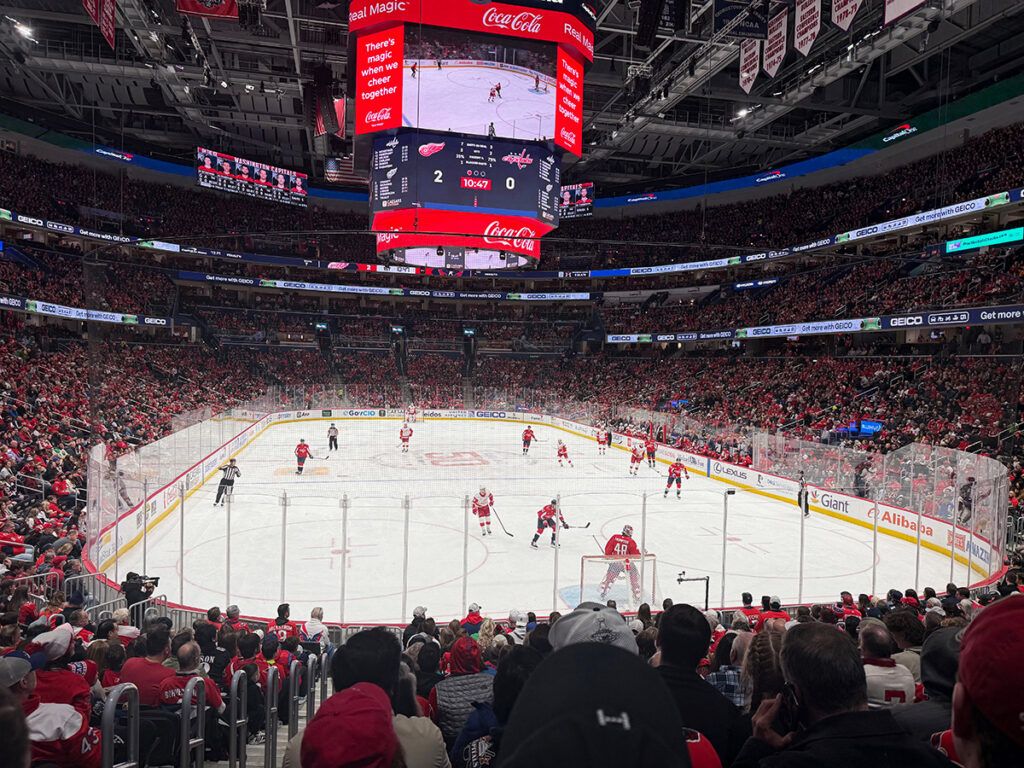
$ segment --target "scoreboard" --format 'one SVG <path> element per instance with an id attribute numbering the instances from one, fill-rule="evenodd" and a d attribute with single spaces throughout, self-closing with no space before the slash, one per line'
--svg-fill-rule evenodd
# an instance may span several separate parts
<path id="1" fill-rule="evenodd" d="M 566 220 L 591 216 L 593 212 L 594 188 L 593 181 L 571 185 L 565 185 L 561 187 L 559 206 L 559 215 L 562 220 Z"/>
<path id="2" fill-rule="evenodd" d="M 559 159 L 549 143 L 490 139 L 478 136 L 411 131 L 375 138 L 371 157 L 370 182 L 371 211 L 375 214 L 397 209 L 414 207 L 430 209 L 532 217 L 553 227 L 557 225 L 560 196 L 560 174 Z"/>

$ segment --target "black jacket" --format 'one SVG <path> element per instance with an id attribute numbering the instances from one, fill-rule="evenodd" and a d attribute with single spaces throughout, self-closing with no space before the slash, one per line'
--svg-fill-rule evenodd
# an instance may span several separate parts
<path id="1" fill-rule="evenodd" d="M 876 768 L 952 768 L 956 765 L 934 748 L 916 739 L 901 728 L 887 710 L 847 712 L 825 718 L 796 736 L 788 748 L 777 752 L 762 741 L 752 738 L 748 740 L 734 764 L 734 768 L 851 768 L 855 767 Z"/>
<path id="2" fill-rule="evenodd" d="M 750 718 L 694 671 L 670 665 L 661 665 L 657 670 L 668 687 L 677 705 L 684 727 L 699 731 L 710 741 L 718 754 L 723 766 L 730 766 L 751 733 Z"/>

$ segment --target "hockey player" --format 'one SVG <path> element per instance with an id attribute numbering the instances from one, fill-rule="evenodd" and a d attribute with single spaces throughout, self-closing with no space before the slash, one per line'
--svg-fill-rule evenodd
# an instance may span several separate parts
<path id="1" fill-rule="evenodd" d="M 497 93 L 495 87 L 492 86 L 489 91 L 488 102 L 491 103 L 495 101 Z"/>
<path id="2" fill-rule="evenodd" d="M 491 535 L 490 520 L 491 510 L 494 503 L 494 497 L 485 487 L 481 486 L 477 495 L 472 498 L 472 511 L 474 515 L 478 517 L 482 536 Z"/>
<path id="3" fill-rule="evenodd" d="M 644 459 L 645 451 L 642 443 L 638 440 L 633 443 L 631 452 L 630 467 L 630 475 L 637 476 L 640 467 Z"/>
<path id="4" fill-rule="evenodd" d="M 409 442 L 412 435 L 413 431 L 408 424 L 404 422 L 399 434 L 401 443 L 402 453 L 408 453 L 409 449 Z"/>
<path id="5" fill-rule="evenodd" d="M 603 427 L 599 427 L 597 431 L 596 438 L 599 455 L 605 455 L 608 441 L 608 433 Z"/>
<path id="6" fill-rule="evenodd" d="M 338 437 L 339 431 L 333 422 L 328 429 L 329 450 L 333 451 L 338 449 Z"/>
<path id="7" fill-rule="evenodd" d="M 640 556 L 640 550 L 632 537 L 633 529 L 631 525 L 625 525 L 621 534 L 612 535 L 607 542 L 604 551 L 606 557 L 626 558 L 610 562 L 600 589 L 600 599 L 605 599 L 613 584 L 624 571 L 628 572 L 634 601 L 639 601 L 641 596 L 641 587 L 638 570 L 632 564 L 628 558 L 634 556 Z"/>
<path id="8" fill-rule="evenodd" d="M 687 480 L 689 479 L 688 472 L 681 459 L 677 458 L 669 468 L 668 479 L 666 487 L 664 491 L 663 497 L 667 497 L 670 489 L 674 482 L 676 486 L 677 498 L 681 498 L 681 479 L 684 475 Z"/>
<path id="9" fill-rule="evenodd" d="M 523 455 L 527 455 L 531 444 L 534 439 L 536 439 L 535 433 L 533 432 L 532 427 L 528 426 L 523 432 L 522 436 L 523 446 Z"/>
<path id="10" fill-rule="evenodd" d="M 538 511 L 537 530 L 530 545 L 532 548 L 537 549 L 537 542 L 540 536 L 547 528 L 551 528 L 551 547 L 557 547 L 556 532 L 557 524 L 560 523 L 566 529 L 569 527 L 563 517 L 558 505 L 557 499 L 552 499 L 550 504 L 546 505 Z M 554 520 L 557 515 L 558 521 Z"/>
<path id="11" fill-rule="evenodd" d="M 495 91 L 498 98 L 501 99 L 502 97 L 501 93 L 501 89 L 502 87 L 500 81 L 493 86 L 494 90 Z"/>
<path id="12" fill-rule="evenodd" d="M 538 93 L 541 89 L 540 84 L 540 79 L 539 75 L 535 75 L 535 86 L 534 90 Z"/>
<path id="13" fill-rule="evenodd" d="M 644 441 L 646 454 L 648 465 L 651 469 L 656 466 L 655 455 L 657 448 L 657 442 L 654 437 L 649 435 Z"/>
<path id="14" fill-rule="evenodd" d="M 417 419 L 417 408 L 413 405 L 409 405 L 406 409 L 406 419 L 405 419 L 407 423 L 415 423 Z"/>
<path id="15" fill-rule="evenodd" d="M 563 460 L 569 464 L 567 465 L 571 467 L 574 465 L 568 455 L 567 446 L 560 440 L 558 440 L 557 455 L 559 466 L 563 466 Z"/>
<path id="16" fill-rule="evenodd" d="M 297 467 L 296 474 L 300 476 L 303 472 L 305 462 L 311 456 L 311 452 L 309 446 L 304 439 L 300 439 L 299 443 L 294 452 L 297 459 Z"/>
<path id="17" fill-rule="evenodd" d="M 418 64 L 419 63 L 415 62 L 411 65 L 411 75 L 414 80 L 417 76 Z"/>
<path id="18" fill-rule="evenodd" d="M 223 474 L 218 486 L 214 504 L 224 506 L 224 497 L 230 497 L 233 492 L 233 487 L 235 479 L 241 476 L 239 468 L 237 467 L 235 458 L 231 458 L 228 464 L 219 468 Z"/>
<path id="19" fill-rule="evenodd" d="M 436 66 L 438 71 L 442 71 L 443 69 L 443 59 L 439 57 L 436 60 Z"/>

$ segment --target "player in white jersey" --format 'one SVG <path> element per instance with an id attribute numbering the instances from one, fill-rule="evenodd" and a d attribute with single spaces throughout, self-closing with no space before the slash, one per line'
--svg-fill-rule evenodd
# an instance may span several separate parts
<path id="1" fill-rule="evenodd" d="M 409 405 L 406 409 L 405 413 L 406 417 L 405 421 L 408 423 L 415 423 L 417 419 L 417 408 L 413 405 Z"/>
<path id="2" fill-rule="evenodd" d="M 491 534 L 490 521 L 490 517 L 494 502 L 493 494 L 488 491 L 486 487 L 481 486 L 477 495 L 472 498 L 472 511 L 474 515 L 478 517 L 482 535 L 486 536 Z"/>
<path id="3" fill-rule="evenodd" d="M 408 424 L 404 422 L 399 434 L 401 443 L 402 453 L 408 453 L 409 449 L 409 442 L 412 435 L 413 431 Z"/>

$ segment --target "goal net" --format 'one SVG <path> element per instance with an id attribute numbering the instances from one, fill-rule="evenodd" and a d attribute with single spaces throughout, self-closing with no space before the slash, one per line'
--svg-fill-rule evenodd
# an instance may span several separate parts
<path id="1" fill-rule="evenodd" d="M 614 599 L 618 608 L 630 607 L 634 609 L 644 602 L 655 607 L 657 577 L 655 554 L 632 556 L 581 556 L 580 581 L 580 602 L 604 602 Z"/>

